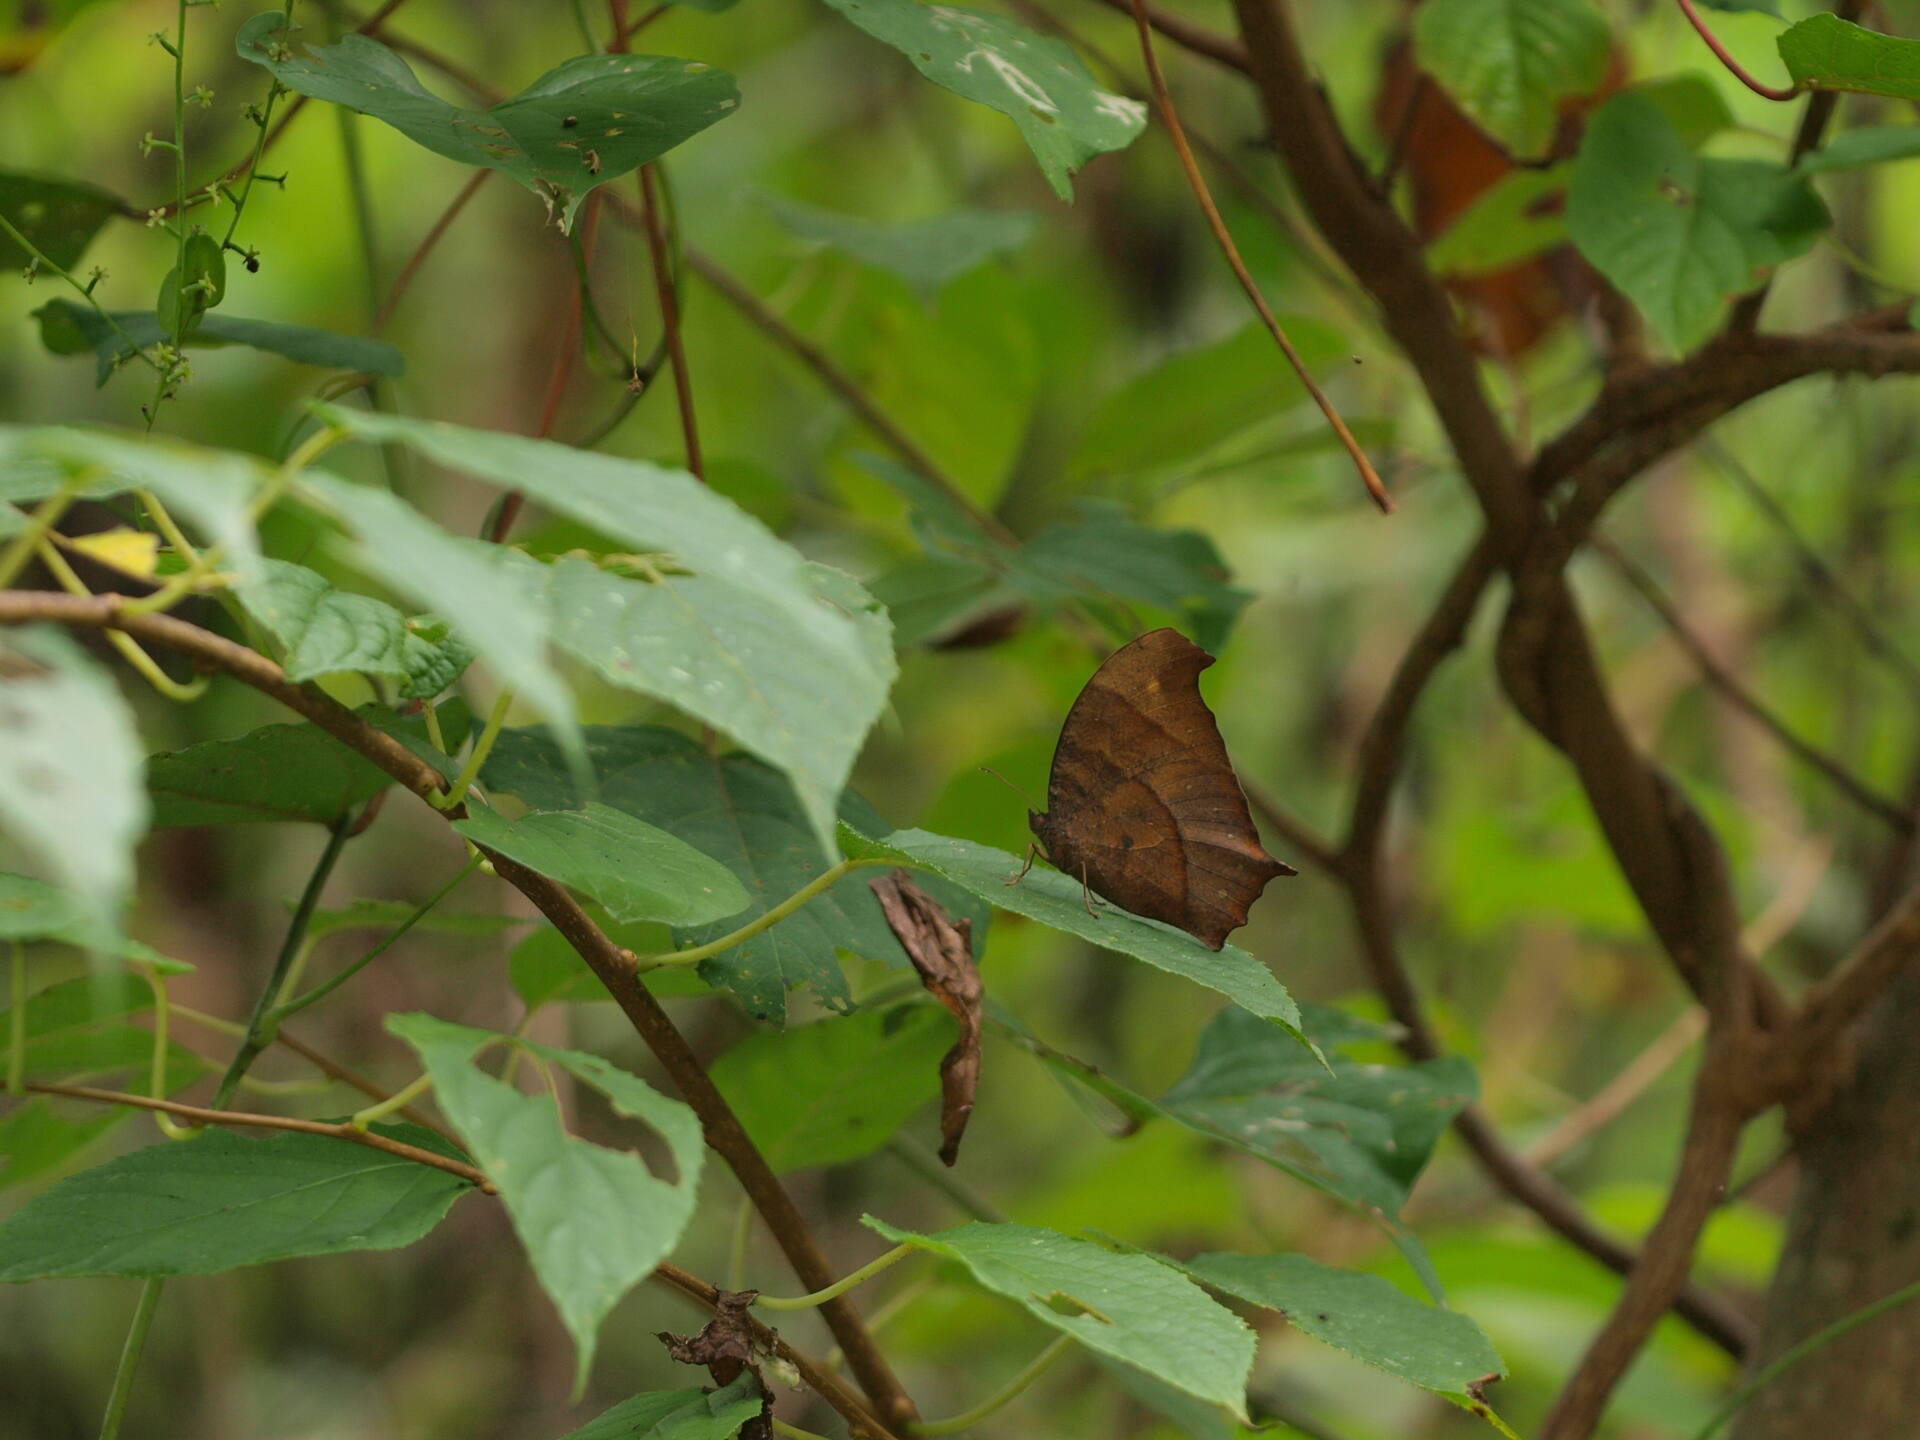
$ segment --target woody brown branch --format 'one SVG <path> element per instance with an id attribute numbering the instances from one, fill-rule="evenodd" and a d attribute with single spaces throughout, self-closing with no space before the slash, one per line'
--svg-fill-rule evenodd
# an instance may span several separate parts
<path id="1" fill-rule="evenodd" d="M 501 856 L 490 855 L 497 873 L 533 901 L 606 986 L 701 1121 L 706 1141 L 734 1172 L 802 1283 L 810 1290 L 824 1289 L 837 1279 L 800 1212 L 670 1019 L 638 980 L 630 957 L 602 933 L 563 887 Z M 77 597 L 63 593 L 0 591 L 0 625 L 46 621 L 79 628 L 114 628 L 143 641 L 165 645 L 193 658 L 198 666 L 231 674 L 309 719 L 423 799 L 439 793 L 443 777 L 400 742 L 372 726 L 312 685 L 290 683 L 277 665 L 256 652 L 166 614 L 122 614 L 122 597 L 110 594 Z M 889 1425 L 906 1425 L 915 1418 L 914 1407 L 846 1295 L 818 1307 L 855 1375 Z M 462 812 L 435 810 L 450 820 Z"/>

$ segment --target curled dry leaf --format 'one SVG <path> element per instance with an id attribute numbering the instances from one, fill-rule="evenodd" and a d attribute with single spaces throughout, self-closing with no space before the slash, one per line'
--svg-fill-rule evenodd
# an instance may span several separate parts
<path id="1" fill-rule="evenodd" d="M 738 1378 L 743 1371 L 752 1371 L 761 1384 L 763 1399 L 762 1413 L 738 1431 L 742 1440 L 772 1440 L 772 1402 L 756 1357 L 757 1327 L 748 1312 L 760 1292 L 752 1290 L 736 1292 L 718 1291 L 712 1319 L 696 1336 L 681 1336 L 657 1331 L 657 1336 L 675 1362 L 706 1367 L 715 1384 L 723 1388 Z"/>
<path id="2" fill-rule="evenodd" d="M 961 1139 L 974 1105 L 981 1060 L 981 1014 L 983 991 L 971 945 L 971 923 L 965 918 L 957 922 L 901 868 L 869 882 L 881 904 L 886 920 L 912 961 L 926 989 L 954 1014 L 961 1027 L 960 1038 L 941 1061 L 943 1162 L 954 1166 Z"/>

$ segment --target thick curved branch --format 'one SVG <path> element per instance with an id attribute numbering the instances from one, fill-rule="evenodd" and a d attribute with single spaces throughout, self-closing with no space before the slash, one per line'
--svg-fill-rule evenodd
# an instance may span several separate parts
<path id="1" fill-rule="evenodd" d="M 1144 5 L 1145 16 L 1152 29 L 1183 49 L 1243 73 L 1248 72 L 1250 67 L 1246 48 L 1237 39 L 1211 30 L 1180 15 L 1153 5 Z M 1130 0 L 1102 0 L 1111 8 L 1128 15 L 1134 13 Z"/>
<path id="2" fill-rule="evenodd" d="M 810 1290 L 824 1289 L 837 1279 L 793 1201 L 669 1018 L 638 980 L 631 955 L 612 943 L 564 888 L 503 856 L 489 855 L 497 874 L 521 891 L 545 914 L 605 985 L 701 1121 L 706 1141 L 731 1167 L 803 1284 Z M 121 614 L 120 596 L 0 591 L 0 624 L 49 621 L 75 627 L 114 629 L 179 650 L 206 667 L 230 674 L 293 708 L 423 798 L 439 792 L 441 776 L 408 749 L 314 687 L 289 683 L 278 666 L 258 653 L 165 614 Z M 915 1418 L 913 1405 L 845 1296 L 819 1307 L 854 1373 L 891 1425 L 905 1425 Z"/>

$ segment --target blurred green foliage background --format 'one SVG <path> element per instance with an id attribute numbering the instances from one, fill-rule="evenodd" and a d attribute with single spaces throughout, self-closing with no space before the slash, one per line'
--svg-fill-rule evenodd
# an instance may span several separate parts
<path id="1" fill-rule="evenodd" d="M 1289 206 L 1248 93 L 1182 55 L 1167 60 L 1189 123 L 1243 165 L 1263 199 L 1215 178 L 1225 214 L 1260 283 L 1293 322 L 1403 504 L 1379 517 L 1244 310 L 1158 133 L 1089 165 L 1061 206 L 1003 118 L 926 85 L 896 56 L 808 0 L 748 0 L 720 14 L 676 6 L 641 33 L 640 50 L 709 60 L 739 76 L 742 109 L 667 158 L 678 226 L 847 370 L 980 501 L 1025 535 L 1096 504 L 1209 538 L 1246 601 L 1206 685 L 1242 775 L 1318 825 L 1335 826 L 1352 783 L 1355 740 L 1403 645 L 1473 531 L 1473 511 L 1408 377 L 1364 308 L 1274 222 Z M 1508 712 L 1490 677 L 1488 616 L 1425 699 L 1389 849 L 1403 947 L 1451 1045 L 1476 1061 L 1489 1107 L 1517 1145 L 1543 1143 L 1685 1009 L 1564 767 Z M 299 1262 L 171 1286 L 128 1432 L 209 1440 L 535 1440 L 639 1388 L 687 1383 L 651 1336 L 695 1317 L 650 1287 L 615 1312 L 586 1403 L 568 1408 L 569 1345 L 496 1212 L 472 1205 L 409 1251 Z M 1910 385 L 1810 382 L 1754 405 L 1644 483 L 1608 525 L 1758 694 L 1889 794 L 1905 786 L 1917 672 L 1907 650 L 1881 664 L 1806 582 L 1791 542 L 1746 492 L 1756 482 L 1904 647 L 1919 476 Z M 1163 1124 L 1126 1136 L 1021 1050 L 993 1040 L 959 1180 L 1013 1218 L 1174 1249 L 1294 1250 L 1412 1282 L 1375 1231 L 1274 1172 Z M 1655 618 L 1612 572 L 1588 561 L 1575 569 L 1628 715 L 1719 823 L 1783 972 L 1809 966 L 1859 930 L 1877 835 L 1713 697 Z M 712 482 L 811 554 L 875 581 L 918 552 L 902 503 L 855 458 L 880 447 L 812 377 L 696 277 L 682 291 L 694 394 Z M 891 821 L 1022 850 L 1027 803 L 980 766 L 1038 794 L 1061 716 L 1098 658 L 1079 634 L 1039 618 L 984 649 L 914 649 L 855 785 Z M 310 105 L 271 152 L 240 237 L 262 262 L 229 278 L 232 311 L 361 334 L 407 258 L 468 175 L 381 126 Z M 385 333 L 409 362 L 391 400 L 406 413 L 523 432 L 534 428 L 575 280 L 568 248 L 531 195 L 498 180 L 484 188 L 416 278 Z M 95 181 L 143 210 L 168 196 L 170 159 L 137 143 L 171 128 L 171 64 L 147 36 L 173 19 L 162 0 L 87 5 L 37 50 L 19 5 L 0 44 L 0 158 L 8 166 Z M 1500 1200 L 1449 1140 L 1409 1209 L 1459 1307 L 1483 1325 L 1514 1371 L 1496 1400 L 1524 1432 L 1606 1311 L 1618 1282 Z M 987 989 L 1041 1034 L 1152 1094 L 1179 1076 L 1218 997 L 1003 916 L 983 962 Z M 178 998 L 221 1015 L 243 1012 L 319 834 L 253 827 L 153 835 L 137 933 L 199 965 Z M 91 1280 L 0 1291 L 0 1438 L 90 1436 L 135 1287 Z M 307 1039 L 386 1080 L 409 1073 L 377 1017 L 398 1007 L 506 1029 L 518 1018 L 505 963 L 519 932 L 497 939 L 419 936 L 311 1022 Z M 1920 286 L 1920 164 L 1840 176 L 1827 189 L 1840 240 L 1785 273 L 1772 319 L 1785 326 Z M 1292 1333 L 1267 1335 L 1253 1390 L 1304 1435 L 1370 1440 L 1468 1435 L 1476 1422 Z M 883 1334 L 929 1414 L 961 1410 L 1040 1347 L 1039 1330 L 979 1294 L 927 1290 Z M 927 294 L 783 225 L 781 200 L 893 225 L 970 207 L 1036 216 L 1028 239 Z M 1680 1057 L 1614 1121 L 1567 1146 L 1552 1167 L 1606 1225 L 1631 1236 L 1650 1223 L 1673 1158 L 1689 1060 Z M 394 30 L 510 91 L 585 47 L 568 3 L 413 0 Z M 280 453 L 319 373 L 238 348 L 200 353 L 161 430 L 268 455 Z M 90 362 L 44 354 L 29 316 L 57 287 L 0 276 L 0 416 L 138 424 L 147 381 L 127 372 L 96 391 Z M 1312 872 L 1274 886 L 1239 939 L 1300 996 L 1375 1013 L 1337 889 Z M 886 1154 L 796 1179 L 836 1261 L 856 1264 L 876 1250 L 860 1213 L 930 1229 L 962 1218 L 949 1200 Z M 188 78 L 215 93 L 188 130 L 196 177 L 243 159 L 263 78 L 229 43 L 249 6 L 194 10 Z M 1730 1375 L 1727 1360 L 1671 1321 L 1622 1391 L 1612 1434 L 1687 1435 Z M 1183 1432 L 1124 1387 L 1062 1368 L 981 1435 L 1227 1435 L 1217 1420 Z M 459 864 L 435 823 L 396 804 L 348 854 L 334 891 L 419 900 Z M 1301 6 L 1316 62 L 1354 133 L 1380 144 L 1366 118 L 1397 4 Z M 1754 1183 L 1714 1222 L 1702 1276 L 1751 1298 L 1769 1275 L 1784 1194 L 1763 1133 L 1742 1164 Z M 1589 398 L 1599 377 L 1579 322 L 1494 383 L 1518 422 L 1543 435 Z M 591 271 L 609 327 L 644 358 L 658 331 L 644 244 L 604 224 Z M 146 306 L 172 252 L 158 232 L 120 220 L 92 248 L 110 308 Z M 237 684 L 188 709 L 141 700 L 155 750 L 281 719 Z M 1672 11 L 1616 4 L 1637 77 L 1707 68 Z M 630 1033 L 602 1005 L 549 1009 L 533 1032 L 654 1073 Z M 665 382 L 600 442 L 611 453 L 679 462 L 681 431 Z M 1129 22 L 1082 0 L 1046 7 L 1121 66 L 1101 78 L 1139 92 Z M 684 1264 L 724 1273 L 739 1196 L 716 1166 Z M 487 497 L 415 464 L 399 477 L 414 502 L 472 534 Z M 555 438 L 578 440 L 624 402 L 619 381 L 580 373 L 560 409 Z M 1725 151 L 1776 154 L 1790 118 L 1715 77 L 1740 122 Z M 717 1054 L 750 1026 L 719 1001 L 672 1002 L 704 1053 Z M 342 154 L 363 154 L 375 265 L 364 264 Z M 1759 64 L 1776 21 L 1725 14 L 1720 31 Z M 630 720 L 646 712 L 581 675 L 589 720 Z M 792 1289 L 775 1253 L 754 1241 L 748 1274 L 772 1292 Z M 277 553 L 326 567 L 311 537 L 280 521 Z M 566 549 L 567 527 L 537 518 L 515 537 L 535 549 Z M 455 903 L 498 909 L 505 891 L 480 880 Z M 909 1266 L 876 1285 L 877 1299 L 917 1284 Z M 804 1316 L 783 1329 L 827 1348 Z M 1185 7 L 1224 28 L 1225 5 Z"/>

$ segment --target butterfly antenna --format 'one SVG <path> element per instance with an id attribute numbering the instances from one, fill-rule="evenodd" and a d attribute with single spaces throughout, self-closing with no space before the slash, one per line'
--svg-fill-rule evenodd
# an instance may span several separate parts
<path id="1" fill-rule="evenodd" d="M 1028 803 L 1029 809 L 1037 811 L 1041 808 L 1038 803 L 1033 797 L 1011 781 L 1000 772 L 989 766 L 979 766 L 979 771 L 993 776 Z"/>

